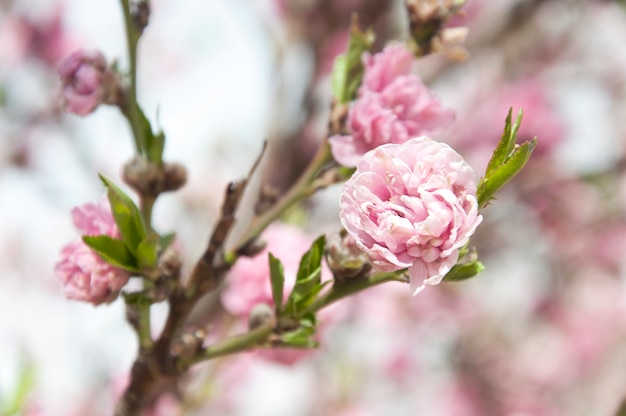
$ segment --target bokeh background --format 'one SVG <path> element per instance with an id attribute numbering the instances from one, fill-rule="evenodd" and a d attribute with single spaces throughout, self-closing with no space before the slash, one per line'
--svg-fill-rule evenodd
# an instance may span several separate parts
<path id="1" fill-rule="evenodd" d="M 626 394 L 626 158 L 626 10 L 619 2 L 570 0 L 469 0 L 465 12 L 449 25 L 469 27 L 468 60 L 458 63 L 440 54 L 418 60 L 415 71 L 457 115 L 455 123 L 437 138 L 456 148 L 480 173 L 500 135 L 508 107 L 524 108 L 520 139 L 539 138 L 539 146 L 527 167 L 483 213 L 485 220 L 473 240 L 488 270 L 468 282 L 440 284 L 412 298 L 407 287 L 389 282 L 345 303 L 321 336 L 321 348 L 290 365 L 278 364 L 253 352 L 199 367 L 184 383 L 183 395 L 172 393 L 155 405 L 154 414 L 295 415 L 551 415 L 613 415 Z M 8 412 L 22 391 L 18 415 L 109 415 L 127 377 L 136 349 L 135 337 L 125 321 L 121 301 L 100 308 L 66 300 L 52 272 L 61 247 L 76 237 L 68 212 L 74 206 L 99 199 L 104 194 L 95 172 L 119 179 L 119 167 L 133 155 L 130 130 L 115 109 L 102 107 L 85 119 L 63 113 L 58 106 L 56 65 L 63 56 L 77 48 L 100 49 L 108 59 L 127 65 L 120 3 L 113 0 L 0 0 L 0 413 Z M 350 13 L 359 12 L 362 24 L 376 28 L 378 49 L 392 39 L 406 39 L 407 24 L 402 1 L 352 0 L 279 0 L 179 1 L 152 0 L 152 17 L 140 44 L 139 98 L 149 118 L 167 132 L 166 159 L 186 164 L 190 180 L 182 191 L 161 197 L 154 214 L 157 229 L 178 232 L 178 245 L 188 268 L 202 251 L 228 181 L 245 175 L 267 138 L 271 144 L 263 169 L 264 180 L 284 190 L 296 177 L 325 135 L 330 97 L 329 73 L 333 58 L 345 48 Z M 312 236 L 337 230 L 339 185 L 321 193 L 290 216 Z M 165 310 L 155 307 L 155 332 Z"/>

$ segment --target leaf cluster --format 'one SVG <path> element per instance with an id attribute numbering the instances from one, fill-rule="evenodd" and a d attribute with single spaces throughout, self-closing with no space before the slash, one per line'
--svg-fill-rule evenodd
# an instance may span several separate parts
<path id="1" fill-rule="evenodd" d="M 315 315 L 307 311 L 308 307 L 313 303 L 326 284 L 321 282 L 322 260 L 325 248 L 325 235 L 315 240 L 309 250 L 302 256 L 299 266 L 294 287 L 285 301 L 283 298 L 285 277 L 284 268 L 280 260 L 275 257 L 270 253 L 268 257 L 273 300 L 276 308 L 275 312 L 279 321 L 296 322 L 296 329 L 291 329 L 281 334 L 281 342 L 286 346 L 301 348 L 309 348 L 317 345 L 313 338 L 315 331 L 316 320 Z"/>
<path id="2" fill-rule="evenodd" d="M 516 143 L 518 130 L 523 116 L 523 110 L 519 111 L 516 121 L 512 125 L 512 108 L 510 108 L 506 119 L 503 134 L 488 164 L 484 177 L 482 177 L 478 185 L 477 196 L 479 209 L 485 207 L 493 197 L 493 195 L 519 172 L 524 166 L 529 159 L 537 143 L 536 137 L 521 144 Z"/>

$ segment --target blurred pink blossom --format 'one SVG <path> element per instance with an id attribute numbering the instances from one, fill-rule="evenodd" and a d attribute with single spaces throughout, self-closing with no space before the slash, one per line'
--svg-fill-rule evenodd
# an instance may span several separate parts
<path id="1" fill-rule="evenodd" d="M 355 166 L 359 160 L 367 151 L 387 143 L 404 143 L 412 137 L 437 133 L 454 121 L 454 112 L 444 108 L 417 76 L 410 73 L 413 56 L 403 45 L 391 45 L 375 56 L 364 55 L 365 72 L 362 85 L 359 91 L 359 97 L 352 106 L 348 115 L 348 125 L 351 135 L 335 135 L 329 139 L 335 160 L 345 166 Z"/>
<path id="2" fill-rule="evenodd" d="M 411 139 L 403 144 L 386 144 L 367 153 L 359 163 L 355 174 L 344 185 L 341 200 L 341 222 L 357 243 L 369 256 L 375 269 L 383 271 L 391 271 L 409 268 L 412 292 L 417 295 L 425 286 L 438 284 L 457 261 L 459 249 L 466 243 L 482 220 L 478 212 L 475 178 L 472 170 L 459 154 L 448 146 L 425 137 Z"/>
<path id="3" fill-rule="evenodd" d="M 63 107 L 69 112 L 83 116 L 93 112 L 99 104 L 104 103 L 114 104 L 118 98 L 121 90 L 121 85 L 117 76 L 109 67 L 103 55 L 98 51 L 78 50 L 62 59 L 58 68 L 58 73 L 61 83 L 61 99 Z"/>
<path id="4" fill-rule="evenodd" d="M 112 302 L 117 296 L 122 287 L 126 284 L 130 276 L 128 272 L 107 263 L 81 240 L 78 240 L 65 246 L 61 252 L 61 259 L 55 267 L 55 273 L 58 280 L 62 283 L 65 294 L 67 298 L 89 302 L 95 305 Z M 97 204 L 88 204 L 72 209 L 73 224 L 85 235 L 107 235 L 111 237 L 119 237 L 119 231 L 113 219 L 107 199 L 104 199 Z"/>

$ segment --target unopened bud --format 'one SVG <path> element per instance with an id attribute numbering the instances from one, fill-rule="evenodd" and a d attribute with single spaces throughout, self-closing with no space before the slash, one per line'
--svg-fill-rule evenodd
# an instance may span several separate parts
<path id="1" fill-rule="evenodd" d="M 123 166 L 123 178 L 126 183 L 142 195 L 156 196 L 161 193 L 178 189 L 183 186 L 186 181 L 186 169 L 180 163 L 165 163 L 160 166 L 147 160 L 143 157 L 137 156 Z"/>
<path id="2" fill-rule="evenodd" d="M 179 256 L 177 251 L 172 247 L 170 246 L 162 253 L 158 260 L 157 266 L 161 275 L 166 277 L 170 279 L 177 279 L 179 276 L 182 263 Z"/>
<path id="3" fill-rule="evenodd" d="M 248 322 L 248 326 L 250 330 L 257 328 L 264 324 L 269 322 L 275 320 L 274 310 L 267 304 L 256 304 L 250 312 Z"/>
<path id="4" fill-rule="evenodd" d="M 330 235 L 327 239 L 326 261 L 336 280 L 352 279 L 365 276 L 371 269 L 368 256 L 362 251 L 358 247 L 355 240 L 343 229 L 341 232 Z"/>
<path id="5" fill-rule="evenodd" d="M 186 169 L 183 165 L 173 162 L 175 163 L 163 163 L 163 182 L 161 192 L 173 191 L 178 189 L 182 187 L 186 182 L 187 178 L 187 173 Z"/>
<path id="6" fill-rule="evenodd" d="M 139 33 L 142 33 L 147 26 L 149 21 L 150 11 L 150 6 L 148 1 L 144 0 L 139 0 L 133 4 L 133 7 L 131 12 L 134 24 L 135 24 Z"/>
<path id="7" fill-rule="evenodd" d="M 65 110 L 77 115 L 84 116 L 94 111 L 100 104 L 123 105 L 124 99 L 124 89 L 119 75 L 110 67 L 102 54 L 96 50 L 78 50 L 62 59 L 58 67 L 58 73 L 60 80 L 60 93 L 62 105 Z"/>
<path id="8" fill-rule="evenodd" d="M 192 332 L 187 332 L 181 335 L 179 339 L 174 342 L 170 350 L 170 351 L 174 356 L 186 359 L 193 357 L 201 348 L 207 333 L 203 330 L 199 329 Z"/>
<path id="9" fill-rule="evenodd" d="M 143 157 L 139 156 L 135 156 L 131 161 L 126 163 L 123 167 L 122 176 L 125 182 L 139 193 L 143 195 L 153 195 L 158 185 L 158 178 L 159 174 L 157 166 L 151 163 Z"/>

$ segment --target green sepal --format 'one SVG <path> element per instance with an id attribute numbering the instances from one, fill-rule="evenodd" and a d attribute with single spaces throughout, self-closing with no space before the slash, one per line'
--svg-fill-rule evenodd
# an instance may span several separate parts
<path id="1" fill-rule="evenodd" d="M 453 282 L 465 280 L 473 277 L 477 275 L 482 272 L 485 268 L 483 264 L 479 261 L 475 260 L 475 261 L 469 263 L 461 264 L 457 264 L 451 268 L 451 269 L 445 276 L 443 280 L 449 282 Z"/>
<path id="2" fill-rule="evenodd" d="M 114 220 L 119 229 L 122 239 L 132 253 L 135 253 L 139 244 L 147 237 L 147 232 L 140 213 L 137 207 L 130 197 L 129 197 L 109 179 L 102 174 L 98 174 L 101 180 L 108 190 L 107 194 Z"/>
<path id="3" fill-rule="evenodd" d="M 139 244 L 136 251 L 137 263 L 140 269 L 151 269 L 156 267 L 158 258 L 158 253 L 160 241 L 160 237 L 154 233 L 150 235 Z"/>
<path id="4" fill-rule="evenodd" d="M 355 20 L 352 25 L 350 33 L 350 37 L 346 53 L 339 55 L 335 60 L 332 73 L 332 92 L 339 104 L 350 102 L 356 95 L 362 79 L 364 70 L 362 62 L 362 54 L 367 51 L 371 51 L 375 39 L 374 32 L 370 29 L 363 33 L 359 28 Z"/>
<path id="5" fill-rule="evenodd" d="M 512 117 L 512 109 L 509 110 L 505 123 L 504 131 L 500 141 L 495 149 L 489 162 L 484 177 L 480 180 L 477 190 L 477 197 L 479 209 L 485 207 L 496 192 L 506 184 L 510 180 L 522 169 L 529 159 L 537 143 L 537 139 L 535 138 L 520 145 L 516 144 L 517 134 L 523 115 L 522 109 L 518 114 L 517 118 L 514 124 L 511 123 Z"/>
<path id="6" fill-rule="evenodd" d="M 272 295 L 276 309 L 276 315 L 279 316 L 281 315 L 282 307 L 284 284 L 284 268 L 282 263 L 278 258 L 274 257 L 272 253 L 268 253 L 268 257 L 270 273 L 270 277 L 272 290 Z"/>
<path id="7" fill-rule="evenodd" d="M 322 235 L 314 241 L 311 247 L 303 256 L 300 263 L 296 279 L 295 285 L 287 301 L 285 310 L 294 317 L 298 317 L 299 313 L 303 310 L 304 305 L 310 303 L 311 299 L 322 289 L 321 278 L 321 262 L 323 257 L 325 246 L 325 236 Z"/>
<path id="8" fill-rule="evenodd" d="M 83 242 L 99 255 L 102 259 L 113 266 L 124 269 L 131 272 L 139 272 L 136 259 L 122 240 L 119 240 L 106 235 L 90 236 L 86 235 L 82 237 Z"/>

